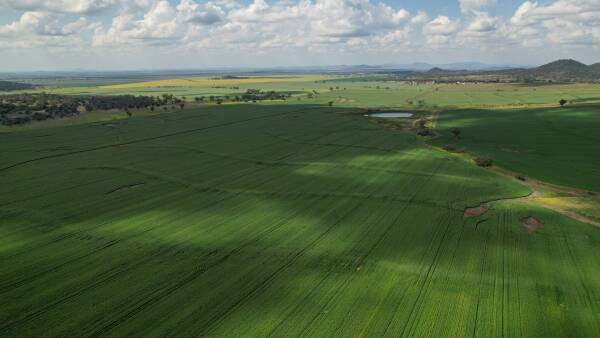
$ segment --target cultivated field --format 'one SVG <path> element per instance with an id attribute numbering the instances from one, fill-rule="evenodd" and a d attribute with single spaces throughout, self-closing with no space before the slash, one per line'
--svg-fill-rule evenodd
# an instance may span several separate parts
<path id="1" fill-rule="evenodd" d="M 579 190 L 600 191 L 598 128 L 600 111 L 595 105 L 556 108 L 559 98 L 591 102 L 600 97 L 593 85 L 522 86 L 502 85 L 420 85 L 307 77 L 291 81 L 237 82 L 220 89 L 207 82 L 180 85 L 181 80 L 144 84 L 58 88 L 51 91 L 71 94 L 94 93 L 175 94 L 186 97 L 191 104 L 180 112 L 135 112 L 131 118 L 118 113 L 106 120 L 98 113 L 80 121 L 2 130 L 0 143 L 0 336 L 320 336 L 461 337 L 465 336 L 588 337 L 600 332 L 600 229 L 532 197 L 562 197 L 555 190 L 474 165 L 469 155 L 490 155 L 502 169 Z M 417 116 L 427 118 L 441 137 L 432 140 L 364 116 L 365 108 L 399 108 L 417 111 Z M 194 104 L 193 96 L 242 92 L 250 88 L 294 92 L 290 100 L 258 103 Z M 437 147 L 452 142 L 465 149 L 465 154 L 446 152 Z M 461 127 L 461 139 L 453 139 L 448 130 Z M 312 89 L 319 93 L 311 99 L 306 94 Z M 585 203 L 597 203 L 590 194 Z M 593 210 L 584 215 L 594 221 Z"/>
<path id="2" fill-rule="evenodd" d="M 194 97 L 216 95 L 239 95 L 250 89 L 257 89 L 287 92 L 293 93 L 294 104 L 298 104 L 298 99 L 303 104 L 326 104 L 332 100 L 336 106 L 351 107 L 401 107 L 413 109 L 429 108 L 472 107 L 486 108 L 493 107 L 519 107 L 556 105 L 560 99 L 576 102 L 600 101 L 600 84 L 566 84 L 544 85 L 496 84 L 414 84 L 392 81 L 377 81 L 368 77 L 354 78 L 349 76 L 343 77 L 328 75 L 288 75 L 286 76 L 251 76 L 241 79 L 232 79 L 212 77 L 199 77 L 138 82 L 110 85 L 99 85 L 97 80 L 90 81 L 87 87 L 83 81 L 48 83 L 49 87 L 40 90 L 51 93 L 77 95 L 118 95 L 122 94 L 149 95 L 173 94 L 193 101 Z M 318 93 L 311 98 L 306 95 L 314 92 Z"/>
<path id="3" fill-rule="evenodd" d="M 438 115 L 437 122 L 438 130 L 447 132 L 448 137 L 435 141 L 439 143 L 450 142 L 467 148 L 470 152 L 482 155 L 491 155 L 502 166 L 527 175 L 531 175 L 548 182 L 584 189 L 600 191 L 600 157 L 597 153 L 600 149 L 600 105 L 582 105 L 580 106 L 530 109 L 494 110 L 458 110 L 444 112 Z M 462 131 L 460 140 L 449 136 L 449 130 L 458 126 Z"/>

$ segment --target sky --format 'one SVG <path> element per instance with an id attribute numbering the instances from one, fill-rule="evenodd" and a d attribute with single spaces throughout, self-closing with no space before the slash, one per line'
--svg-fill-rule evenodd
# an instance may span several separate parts
<path id="1" fill-rule="evenodd" d="M 354 65 L 399 65 L 420 62 L 439 64 L 476 61 L 491 64 L 537 65 L 563 58 L 572 58 L 587 63 L 600 62 L 600 0 L 370 0 L 117 0 L 0 0 L 0 71 L 79 70 L 196 69 L 218 67 L 264 67 Z"/>

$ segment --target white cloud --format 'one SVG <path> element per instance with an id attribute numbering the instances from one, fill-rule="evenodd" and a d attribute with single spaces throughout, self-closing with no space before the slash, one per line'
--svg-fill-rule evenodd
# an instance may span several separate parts
<path id="1" fill-rule="evenodd" d="M 0 6 L 8 7 L 19 10 L 42 12 L 81 14 L 93 14 L 101 12 L 117 4 L 121 0 L 0 0 Z"/>
<path id="2" fill-rule="evenodd" d="M 449 35 L 455 33 L 458 29 L 458 23 L 452 20 L 446 16 L 438 16 L 433 20 L 426 24 L 423 30 L 425 34 L 430 35 Z"/>
<path id="3" fill-rule="evenodd" d="M 500 23 L 500 19 L 496 17 L 491 16 L 487 13 L 483 12 L 480 12 L 473 18 L 465 29 L 466 32 L 479 33 L 488 33 L 494 31 L 499 27 Z"/>
<path id="4" fill-rule="evenodd" d="M 11 34 L 19 38 L 27 37 L 27 35 L 50 36 L 65 36 L 78 34 L 87 24 L 87 22 L 84 18 L 80 18 L 79 20 L 65 24 L 60 23 L 54 16 L 46 13 L 36 12 L 25 12 L 18 21 L 2 26 L 0 26 L 0 34 L 6 35 Z"/>
<path id="5" fill-rule="evenodd" d="M 494 17 L 491 7 L 496 0 L 458 0 L 462 13 L 458 18 L 420 11 L 413 14 L 404 9 L 391 6 L 378 0 L 254 0 L 248 4 L 233 0 L 54 0 L 0 0 L 0 5 L 21 11 L 21 17 L 0 27 L 0 46 L 12 49 L 60 46 L 108 52 L 116 50 L 142 51 L 146 48 L 154 48 L 173 53 L 184 51 L 210 50 L 214 55 L 229 53 L 236 55 L 274 55 L 293 54 L 297 52 L 331 55 L 369 51 L 382 54 L 407 50 L 438 55 L 433 49 L 440 48 L 459 50 L 466 53 L 496 46 L 513 46 L 524 49 L 541 46 L 586 46 L 593 51 L 600 43 L 600 0 L 556 0 L 545 3 L 524 1 L 510 18 Z"/>
<path id="6" fill-rule="evenodd" d="M 496 0 L 459 0 L 459 4 L 462 12 L 464 13 L 468 13 L 478 11 L 482 9 L 484 7 L 494 5 L 496 4 Z"/>
<path id="7" fill-rule="evenodd" d="M 453 20 L 446 16 L 438 16 L 433 20 L 427 23 L 423 28 L 423 34 L 425 35 L 427 44 L 433 48 L 437 48 L 448 45 L 451 43 L 453 35 L 458 31 L 459 25 L 458 21 Z"/>
<path id="8" fill-rule="evenodd" d="M 597 46 L 600 42 L 598 31 L 600 24 L 600 0 L 559 0 L 542 6 L 537 2 L 527 1 L 520 6 L 510 20 L 510 37 L 526 46 L 555 45 L 580 45 Z"/>
<path id="9" fill-rule="evenodd" d="M 212 25 L 221 22 L 225 20 L 225 12 L 220 6 L 210 1 L 204 4 L 198 4 L 191 0 L 182 0 L 177 9 L 184 20 L 195 24 L 206 25 Z"/>

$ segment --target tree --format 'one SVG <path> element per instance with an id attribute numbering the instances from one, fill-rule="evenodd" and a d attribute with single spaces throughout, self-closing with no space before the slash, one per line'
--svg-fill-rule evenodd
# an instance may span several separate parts
<path id="1" fill-rule="evenodd" d="M 565 99 L 561 99 L 559 102 L 560 106 L 563 107 L 566 105 L 567 101 Z"/>
<path id="2" fill-rule="evenodd" d="M 458 128 L 454 128 L 451 130 L 452 134 L 456 137 L 454 138 L 460 138 L 461 132 L 462 131 Z"/>
<path id="3" fill-rule="evenodd" d="M 329 101 L 328 103 L 329 107 L 332 107 L 334 103 L 333 101 Z"/>

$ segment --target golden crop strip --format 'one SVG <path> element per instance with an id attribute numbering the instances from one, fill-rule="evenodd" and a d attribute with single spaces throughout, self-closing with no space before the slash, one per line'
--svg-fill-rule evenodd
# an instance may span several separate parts
<path id="1" fill-rule="evenodd" d="M 151 88 L 156 87 L 187 87 L 191 86 L 198 87 L 210 86 L 260 84 L 266 83 L 299 82 L 313 82 L 328 79 L 328 77 L 320 75 L 308 75 L 304 76 L 266 76 L 256 77 L 223 79 L 207 77 L 197 77 L 159 80 L 104 86 L 98 87 L 101 89 L 108 89 L 106 90 L 119 89 Z"/>

